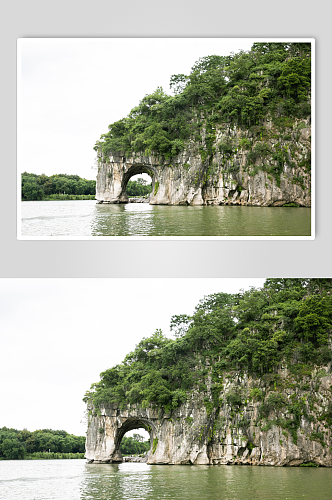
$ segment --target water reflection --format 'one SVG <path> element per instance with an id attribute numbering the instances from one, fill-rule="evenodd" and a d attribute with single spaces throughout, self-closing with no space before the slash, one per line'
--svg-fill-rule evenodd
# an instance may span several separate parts
<path id="1" fill-rule="evenodd" d="M 84 478 L 81 487 L 81 496 L 82 500 L 90 499 L 101 500 L 133 499 L 150 498 L 152 493 L 151 476 L 151 466 L 144 464 L 135 464 L 128 463 L 124 464 L 91 464 L 86 466 Z"/>
<path id="2" fill-rule="evenodd" d="M 310 209 L 303 208 L 247 207 L 217 206 L 151 206 L 147 204 L 129 204 L 127 205 L 97 205 L 91 230 L 91 234 L 97 236 L 213 236 L 309 236 L 311 231 L 310 224 Z"/>
<path id="3" fill-rule="evenodd" d="M 148 234 L 153 233 L 154 229 L 154 217 L 153 206 L 146 204 L 131 204 L 124 205 L 124 217 L 123 234 L 128 235 L 144 235 Z"/>
<path id="4" fill-rule="evenodd" d="M 332 468 L 311 468 L 231 466 L 182 466 L 150 465 L 137 463 L 111 464 L 88 464 L 83 460 L 61 460 L 11 461 L 0 461 L 0 498 L 7 500 L 66 500 L 158 500 L 164 499 L 179 500 L 303 500 L 331 500 Z"/>
<path id="5" fill-rule="evenodd" d="M 330 489 L 329 485 L 332 478 L 332 469 L 277 468 L 267 467 L 233 466 L 149 466 L 145 464 L 125 464 L 118 465 L 87 465 L 81 493 L 81 500 L 125 500 L 129 499 L 154 500 L 164 499 L 181 500 L 246 500 L 250 499 L 261 500 L 295 500 L 299 499 L 310 500 L 330 500 Z"/>
<path id="6" fill-rule="evenodd" d="M 22 202 L 22 236 L 29 236 L 202 236 L 310 236 L 311 230 L 310 226 L 311 210 L 307 208 L 295 208 L 211 206 L 153 206 L 146 204 L 137 204 L 111 205 L 97 204 L 93 201 L 56 201 L 52 202 Z"/>

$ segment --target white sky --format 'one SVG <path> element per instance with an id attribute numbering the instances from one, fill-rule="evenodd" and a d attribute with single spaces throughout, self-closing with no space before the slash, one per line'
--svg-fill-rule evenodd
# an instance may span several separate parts
<path id="1" fill-rule="evenodd" d="M 169 326 L 171 316 L 177 314 L 192 314 L 197 303 L 206 295 L 218 292 L 236 293 L 242 288 L 247 289 L 251 286 L 261 287 L 265 279 L 0 279 L 0 330 L 2 334 L 1 346 L 0 385 L 1 400 L 0 427 L 34 430 L 42 428 L 61 429 L 76 435 L 85 435 L 87 425 L 79 423 L 84 417 L 85 405 L 81 400 L 93 382 L 98 382 L 100 373 L 116 364 L 120 363 L 142 338 L 149 336 L 159 327 L 165 335 L 170 335 Z"/>
<path id="2" fill-rule="evenodd" d="M 62 173 L 75 174 L 88 179 L 95 179 L 96 171 L 91 169 L 95 161 L 94 146 L 100 135 L 108 131 L 108 125 L 126 116 L 146 94 L 152 93 L 158 86 L 162 86 L 165 92 L 170 93 L 169 84 L 171 75 L 180 73 L 189 74 L 191 68 L 200 57 L 211 55 L 228 55 L 232 52 L 250 49 L 254 39 L 192 38 L 144 38 L 76 39 L 55 38 L 25 39 L 18 39 L 18 171 L 50 175 Z"/>

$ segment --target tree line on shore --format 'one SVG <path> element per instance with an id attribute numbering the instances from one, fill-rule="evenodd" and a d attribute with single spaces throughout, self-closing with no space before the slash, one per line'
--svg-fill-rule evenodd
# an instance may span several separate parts
<path id="1" fill-rule="evenodd" d="M 61 430 L 44 429 L 31 432 L 26 429 L 20 430 L 4 427 L 0 428 L 0 459 L 7 459 L 11 460 L 20 459 L 68 459 L 79 458 L 83 459 L 85 454 L 85 444 L 86 438 L 83 436 L 76 436 Z M 138 434 L 134 434 L 133 437 L 123 437 L 121 442 L 120 449 L 121 453 L 125 455 L 135 455 L 142 454 L 148 451 L 150 447 L 150 441 L 144 441 L 144 438 Z"/>
<path id="2" fill-rule="evenodd" d="M 21 176 L 21 198 L 23 201 L 56 200 L 95 199 L 96 189 L 96 181 L 82 178 L 77 175 L 58 174 L 50 176 L 43 174 L 39 175 L 25 172 Z M 129 180 L 126 189 L 127 195 L 131 197 L 141 196 L 145 196 L 151 193 L 152 189 L 152 185 L 146 183 L 145 179 L 139 178 L 136 180 Z"/>
<path id="3" fill-rule="evenodd" d="M 58 174 L 50 176 L 50 177 L 44 174 L 39 175 L 31 173 L 24 172 L 21 177 L 21 186 L 22 200 L 31 200 L 56 199 L 57 196 L 88 196 L 94 199 L 95 193 L 96 181 L 82 178 L 77 175 Z"/>
<path id="4" fill-rule="evenodd" d="M 0 430 L 0 459 L 48 458 L 50 458 L 47 454 L 59 455 L 51 458 L 72 458 L 71 456 L 61 456 L 64 455 L 71 455 L 75 454 L 77 458 L 84 458 L 77 455 L 85 453 L 85 437 L 72 435 L 62 430 L 58 430 L 44 429 L 31 432 L 26 429 L 18 430 L 12 428 L 2 427 Z"/>

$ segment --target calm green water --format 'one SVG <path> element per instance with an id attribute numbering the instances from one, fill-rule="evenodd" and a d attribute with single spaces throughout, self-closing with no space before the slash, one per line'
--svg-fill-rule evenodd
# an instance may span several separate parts
<path id="1" fill-rule="evenodd" d="M 22 236 L 311 236 L 310 222 L 311 212 L 310 208 L 292 208 L 217 206 L 153 206 L 146 204 L 100 205 L 93 201 L 35 201 L 37 202 L 22 202 Z"/>
<path id="2" fill-rule="evenodd" d="M 7 500 L 67 500 L 157 500 L 161 499 L 182 500 L 318 500 L 332 500 L 332 468 L 287 468 L 236 466 L 161 466 L 131 463 L 119 464 L 88 464 L 83 460 L 38 460 L 34 461 L 0 461 L 0 499 Z"/>

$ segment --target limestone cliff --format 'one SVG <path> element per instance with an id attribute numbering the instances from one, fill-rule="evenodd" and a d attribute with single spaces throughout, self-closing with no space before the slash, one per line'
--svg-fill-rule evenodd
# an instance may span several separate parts
<path id="1" fill-rule="evenodd" d="M 159 330 L 141 340 L 121 363 L 108 369 L 100 374 L 100 381 L 92 385 L 83 398 L 89 409 L 89 423 L 86 447 L 86 455 L 89 460 L 104 461 L 121 461 L 119 450 L 122 437 L 127 431 L 143 427 L 150 432 L 151 447 L 148 459 L 149 463 L 205 463 L 209 464 L 228 463 L 274 465 L 293 465 L 310 462 L 326 466 L 332 466 L 332 278 L 273 278 L 266 280 L 263 287 L 233 294 L 217 293 L 203 297 L 192 315 L 183 314 L 171 316 L 170 328 L 176 338 L 168 338 Z"/>
<path id="2" fill-rule="evenodd" d="M 119 153 L 103 154 L 101 149 L 97 150 L 98 158 L 98 171 L 96 189 L 96 199 L 101 203 L 127 203 L 126 186 L 131 176 L 141 173 L 147 173 L 151 176 L 153 186 L 150 204 L 182 205 L 223 205 L 280 206 L 291 203 L 306 207 L 311 207 L 310 145 L 311 133 L 310 118 L 294 121 L 287 127 L 277 128 L 272 120 L 266 119 L 263 125 L 245 130 L 233 124 L 216 125 L 209 133 L 203 125 L 198 141 L 189 140 L 181 153 L 168 160 L 161 156 L 145 156 L 139 153 L 133 153 L 129 158 Z"/>
<path id="3" fill-rule="evenodd" d="M 253 44 L 250 51 L 225 56 L 213 55 L 202 57 L 193 65 L 189 74 L 179 74 L 170 76 L 170 88 L 173 95 L 169 95 L 160 87 L 144 97 L 127 116 L 109 125 L 107 133 L 101 135 L 94 148 L 97 153 L 98 172 L 97 183 L 97 201 L 109 203 L 127 203 L 126 186 L 131 176 L 144 172 L 151 174 L 153 185 L 151 204 L 179 205 L 234 204 L 260 206 L 276 206 L 292 203 L 310 207 L 311 121 L 311 42 L 258 42 Z"/>
<path id="4" fill-rule="evenodd" d="M 118 462 L 122 460 L 119 448 L 122 437 L 129 430 L 142 427 L 149 431 L 151 444 L 148 460 L 149 464 L 233 464 L 293 466 L 311 462 L 326 467 L 332 467 L 332 383 L 331 364 L 324 368 L 316 369 L 311 373 L 291 373 L 285 368 L 257 379 L 242 372 L 231 372 L 221 378 L 217 404 L 209 382 L 205 392 L 193 391 L 190 399 L 170 413 L 165 413 L 162 407 L 142 407 L 134 405 L 123 408 L 115 405 L 103 406 L 97 412 L 90 405 L 85 457 L 92 462 Z"/>

